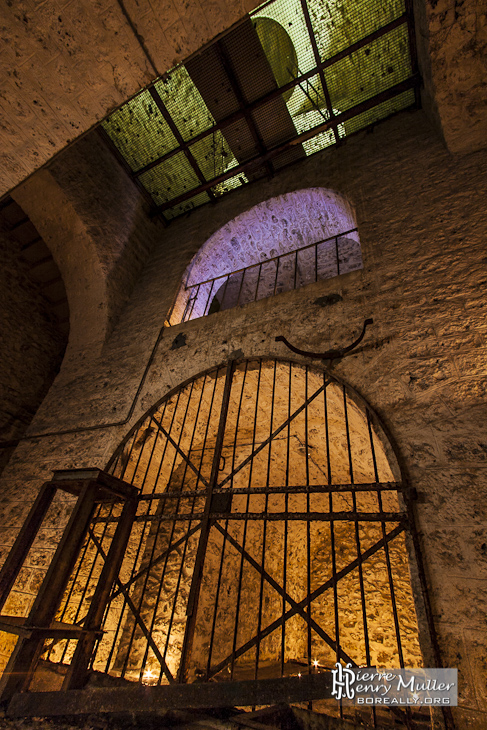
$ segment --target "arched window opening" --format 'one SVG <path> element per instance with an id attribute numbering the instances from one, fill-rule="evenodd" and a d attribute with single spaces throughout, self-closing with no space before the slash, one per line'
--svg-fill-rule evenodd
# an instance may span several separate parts
<path id="1" fill-rule="evenodd" d="M 405 509 L 399 470 L 390 445 L 375 415 L 356 393 L 320 369 L 288 361 L 257 359 L 223 365 L 201 374 L 168 395 L 142 419 L 122 443 L 111 461 L 110 472 L 139 489 L 137 513 L 90 667 L 117 678 L 151 685 L 200 681 L 255 680 L 331 670 L 336 662 L 382 667 L 423 666 L 406 539 L 413 527 Z M 57 614 L 57 621 L 81 627 L 120 514 L 112 504 L 98 504 L 88 534 Z M 72 640 L 57 640 L 46 647 L 44 661 L 70 663 L 77 643 Z M 337 709 L 335 699 L 313 702 L 313 709 L 330 713 Z"/>
<path id="2" fill-rule="evenodd" d="M 169 320 L 173 324 L 205 316 L 214 312 L 239 306 L 355 270 L 362 268 L 361 248 L 354 213 L 346 200 L 335 192 L 321 188 L 308 188 L 270 199 L 252 208 L 229 222 L 210 237 L 194 258 L 187 270 Z"/>

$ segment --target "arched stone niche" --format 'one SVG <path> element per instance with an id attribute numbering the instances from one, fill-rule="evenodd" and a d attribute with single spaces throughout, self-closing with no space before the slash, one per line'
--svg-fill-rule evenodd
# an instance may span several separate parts
<path id="1" fill-rule="evenodd" d="M 319 279 L 326 279 L 363 267 L 355 214 L 349 202 L 341 195 L 329 189 L 314 187 L 299 190 L 269 199 L 255 206 L 228 222 L 209 238 L 194 257 L 186 270 L 178 296 L 170 317 L 171 324 L 203 316 L 219 309 L 225 309 L 305 285 Z M 280 256 L 279 265 L 272 260 Z M 241 269 L 248 269 L 244 277 Z"/>

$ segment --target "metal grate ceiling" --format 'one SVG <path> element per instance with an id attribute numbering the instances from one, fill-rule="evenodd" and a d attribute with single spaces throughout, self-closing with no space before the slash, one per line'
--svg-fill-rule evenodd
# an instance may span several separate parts
<path id="1" fill-rule="evenodd" d="M 102 126 L 133 176 L 150 196 L 158 212 L 168 221 L 254 180 L 274 174 L 278 169 L 344 140 L 348 136 L 418 102 L 418 77 L 415 58 L 413 18 L 409 0 L 271 0 L 246 17 L 240 24 L 183 65 L 178 66 L 113 113 Z"/>

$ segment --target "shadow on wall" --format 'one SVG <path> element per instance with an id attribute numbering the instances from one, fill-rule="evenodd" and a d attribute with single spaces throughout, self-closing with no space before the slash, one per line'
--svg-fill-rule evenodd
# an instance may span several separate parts
<path id="1" fill-rule="evenodd" d="M 233 219 L 210 237 L 195 256 L 187 269 L 169 321 L 174 324 L 203 316 L 301 287 L 315 281 L 329 278 L 362 268 L 361 250 L 354 211 L 346 199 L 336 192 L 322 188 L 308 188 L 269 199 Z"/>

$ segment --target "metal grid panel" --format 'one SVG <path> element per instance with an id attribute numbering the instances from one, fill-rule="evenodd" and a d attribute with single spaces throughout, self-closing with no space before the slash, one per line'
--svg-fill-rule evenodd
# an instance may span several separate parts
<path id="1" fill-rule="evenodd" d="M 345 123 L 346 134 L 350 135 L 363 128 L 406 108 L 413 106 L 415 102 L 415 97 L 414 90 L 411 89 L 403 93 L 374 107 L 371 109 L 353 118 L 349 121 Z"/>
<path id="2" fill-rule="evenodd" d="M 196 160 L 206 180 L 210 180 L 224 173 L 238 164 L 226 140 L 219 130 L 215 134 L 207 136 L 195 144 L 190 146 L 190 150 Z"/>
<path id="3" fill-rule="evenodd" d="M 164 203 L 198 186 L 199 180 L 183 152 L 179 152 L 168 160 L 141 175 L 139 179 L 151 195 L 155 202 L 159 204 Z"/>
<path id="4" fill-rule="evenodd" d="M 181 65 L 176 68 L 164 79 L 156 82 L 155 87 L 177 127 L 184 140 L 188 141 L 214 124 L 214 119 L 203 100 L 197 88 L 190 77 L 185 67 Z"/>
<path id="5" fill-rule="evenodd" d="M 409 43 L 412 20 L 403 0 L 360 0 L 273 0 L 254 11 L 250 17 L 191 60 L 175 69 L 113 114 L 104 124 L 107 133 L 158 207 L 171 218 L 230 190 L 261 176 L 260 169 L 270 176 L 273 171 L 333 144 L 362 127 L 410 105 L 413 92 L 397 95 L 408 87 L 392 88 L 406 80 L 413 88 L 419 84 Z M 350 109 L 359 117 L 355 120 L 334 121 Z M 374 110 L 368 109 L 366 102 L 379 94 Z M 236 173 L 228 180 L 222 179 L 233 167 Z M 297 135 L 305 135 L 300 144 L 296 144 Z"/>
<path id="6" fill-rule="evenodd" d="M 162 116 L 149 92 L 145 90 L 111 115 L 103 124 L 105 130 L 119 151 L 134 172 L 168 152 L 177 148 L 178 144 L 167 123 Z"/>
<path id="7" fill-rule="evenodd" d="M 334 108 L 344 111 L 409 77 L 411 70 L 407 25 L 401 26 L 338 62 L 324 72 Z"/>
<path id="8" fill-rule="evenodd" d="M 322 60 L 326 59 L 343 50 L 397 18 L 405 12 L 405 5 L 404 0 L 387 0 L 379 2 L 375 0 L 367 0 L 360 2 L 346 2 L 346 0 L 332 0 L 326 3 L 319 0 L 307 0 L 314 33 Z"/>
<path id="9" fill-rule="evenodd" d="M 167 219 L 171 219 L 188 212 L 209 202 L 210 198 L 206 192 L 202 192 L 195 196 L 176 206 L 170 208 L 164 211 L 164 215 Z"/>

